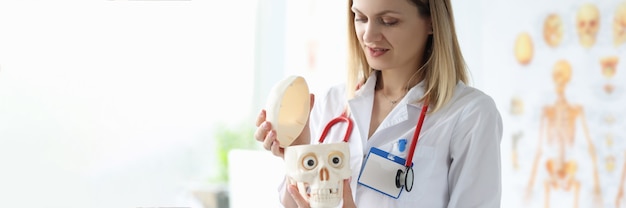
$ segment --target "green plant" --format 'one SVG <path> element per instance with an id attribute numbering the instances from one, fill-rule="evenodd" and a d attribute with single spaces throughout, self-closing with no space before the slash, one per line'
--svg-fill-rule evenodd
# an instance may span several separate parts
<path id="1" fill-rule="evenodd" d="M 215 133 L 216 145 L 217 149 L 216 151 L 218 163 L 218 175 L 216 181 L 224 183 L 228 181 L 228 155 L 230 150 L 235 149 L 258 149 L 258 143 L 255 139 L 254 141 L 253 135 L 255 130 L 252 126 L 240 124 L 235 126 L 231 126 L 224 124 L 218 124 L 215 129 Z"/>

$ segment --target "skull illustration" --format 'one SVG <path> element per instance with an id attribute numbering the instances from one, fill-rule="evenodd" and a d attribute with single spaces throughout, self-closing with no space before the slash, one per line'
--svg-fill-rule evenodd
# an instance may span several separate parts
<path id="1" fill-rule="evenodd" d="M 578 11 L 577 16 L 577 29 L 579 37 L 579 41 L 582 46 L 586 48 L 590 48 L 595 42 L 596 36 L 599 30 L 600 16 L 598 8 L 594 4 L 589 3 L 582 5 Z"/>
<path id="2" fill-rule="evenodd" d="M 602 72 L 603 76 L 609 79 L 615 76 L 615 74 L 617 69 L 617 65 L 619 61 L 619 57 L 617 56 L 606 56 L 608 57 L 603 57 L 600 59 L 600 63 L 602 68 Z"/>
<path id="3" fill-rule="evenodd" d="M 523 32 L 518 35 L 518 36 L 515 42 L 515 46 L 514 50 L 515 56 L 518 62 L 523 65 L 528 65 L 532 59 L 534 51 L 533 42 L 531 37 L 527 32 Z"/>
<path id="4" fill-rule="evenodd" d="M 555 47 L 559 45 L 562 40 L 563 36 L 563 23 L 561 18 L 558 14 L 554 13 L 552 13 L 546 18 L 544 22 L 543 33 L 545 42 L 551 47 Z"/>
<path id="5" fill-rule="evenodd" d="M 625 42 L 626 42 L 626 1 L 624 1 L 617 7 L 614 18 L 613 27 L 614 42 L 614 46 L 618 46 Z"/>
<path id="6" fill-rule="evenodd" d="M 570 63 L 567 60 L 561 59 L 554 65 L 553 72 L 553 80 L 556 85 L 556 90 L 559 94 L 564 93 L 566 85 L 568 84 L 571 79 L 572 75 L 572 67 Z"/>
<path id="7" fill-rule="evenodd" d="M 600 59 L 600 62 L 603 76 L 608 79 L 610 79 L 614 77 L 616 73 L 617 67 L 617 65 L 619 61 L 619 57 L 617 56 L 608 56 Z M 605 92 L 609 93 L 609 94 L 613 92 L 615 87 L 610 83 L 606 83 L 604 87 Z"/>
<path id="8" fill-rule="evenodd" d="M 300 194 L 309 201 L 311 207 L 316 208 L 337 207 L 341 202 L 343 194 L 343 180 L 349 178 L 351 174 L 349 156 L 350 158 L 349 148 L 347 143 L 343 142 L 342 143 L 301 145 L 296 145 L 285 148 L 284 158 L 287 174 L 292 184 L 296 183 L 298 187 Z"/>

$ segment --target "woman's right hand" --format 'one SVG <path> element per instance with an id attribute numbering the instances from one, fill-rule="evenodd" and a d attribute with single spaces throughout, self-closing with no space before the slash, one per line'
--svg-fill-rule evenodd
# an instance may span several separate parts
<path id="1" fill-rule="evenodd" d="M 284 156 L 284 148 L 280 147 L 280 145 L 276 135 L 276 132 L 273 130 L 270 122 L 266 120 L 266 112 L 263 108 L 260 113 L 257 119 L 256 124 L 257 128 L 255 132 L 254 136 L 256 140 L 263 143 L 264 149 L 271 151 L 273 155 L 283 158 Z M 293 141 L 291 145 L 310 144 L 310 132 L 308 119 L 300 135 Z M 312 109 L 314 102 L 314 95 L 310 93 L 310 109 Z M 310 117 L 310 110 L 309 115 Z"/>

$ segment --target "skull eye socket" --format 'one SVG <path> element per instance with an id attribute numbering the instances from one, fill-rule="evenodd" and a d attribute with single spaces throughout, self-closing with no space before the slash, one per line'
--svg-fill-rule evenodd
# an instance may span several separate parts
<path id="1" fill-rule="evenodd" d="M 316 158 L 315 155 L 311 154 L 304 156 L 302 160 L 302 165 L 305 169 L 309 170 L 313 169 L 317 166 L 317 162 L 318 163 Z"/>
<path id="2" fill-rule="evenodd" d="M 343 160 L 344 156 L 342 152 L 331 152 L 333 153 L 329 154 L 328 161 L 329 159 L 328 163 L 329 163 L 331 167 L 338 168 L 344 167 L 343 166 Z"/>

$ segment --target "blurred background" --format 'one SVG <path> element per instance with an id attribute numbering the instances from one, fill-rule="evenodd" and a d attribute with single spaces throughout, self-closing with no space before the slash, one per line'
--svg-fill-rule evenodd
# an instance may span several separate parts
<path id="1" fill-rule="evenodd" d="M 276 207 L 278 202 L 276 192 L 283 171 L 281 161 L 262 150 L 252 137 L 256 115 L 263 109 L 271 87 L 288 75 L 304 75 L 312 93 L 319 93 L 345 79 L 346 2 L 335 0 L 249 0 L 227 1 L 197 0 L 101 0 L 12 1 L 0 1 L 0 207 L 184 207 L 203 208 Z M 548 2 L 537 0 L 486 0 L 468 1 L 452 0 L 459 39 L 471 73 L 471 85 L 493 96 L 503 117 L 504 133 L 502 147 L 503 207 L 575 207 L 626 207 L 622 197 L 626 142 L 626 109 L 624 64 L 626 33 L 626 4 L 621 0 L 557 0 Z M 568 141 L 553 139 L 539 132 L 546 129 L 574 134 Z M 565 165 L 554 167 L 558 146 L 566 146 Z M 600 189 L 599 205 L 594 203 L 594 187 L 597 183 Z M 571 77 L 568 83 L 555 82 L 556 78 Z M 557 122 L 553 126 L 541 121 L 543 117 Z M 554 117 L 554 111 L 565 112 L 566 117 Z M 563 95 L 556 92 L 559 85 L 565 89 Z M 556 101 L 564 98 L 568 103 L 556 105 Z"/>

